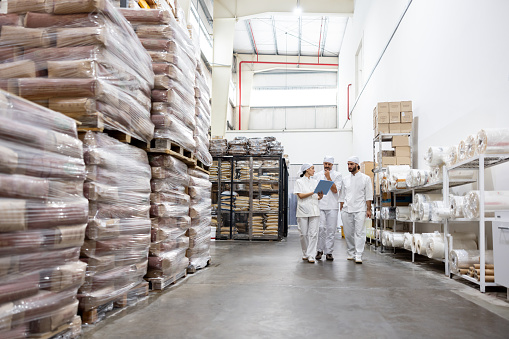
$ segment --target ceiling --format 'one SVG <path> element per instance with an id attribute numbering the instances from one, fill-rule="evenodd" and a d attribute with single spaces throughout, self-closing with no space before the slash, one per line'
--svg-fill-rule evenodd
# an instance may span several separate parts
<path id="1" fill-rule="evenodd" d="M 236 23 L 234 41 L 234 53 L 243 54 L 306 56 L 317 56 L 320 50 L 320 57 L 338 57 L 348 18 L 344 16 L 333 16 L 305 15 L 301 16 L 280 14 L 264 14 L 258 16 L 240 20 Z"/>

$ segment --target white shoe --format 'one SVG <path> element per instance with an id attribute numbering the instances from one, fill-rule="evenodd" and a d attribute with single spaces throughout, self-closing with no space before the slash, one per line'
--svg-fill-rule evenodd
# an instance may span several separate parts
<path id="1" fill-rule="evenodd" d="M 303 255 L 302 258 L 302 260 L 307 260 L 308 259 L 307 256 Z"/>
<path id="2" fill-rule="evenodd" d="M 356 258 L 355 261 L 355 263 L 359 264 L 363 264 L 361 263 L 363 262 L 361 258 Z"/>
<path id="3" fill-rule="evenodd" d="M 315 259 L 311 257 L 309 257 L 308 260 L 309 263 L 315 263 Z"/>
<path id="4" fill-rule="evenodd" d="M 347 260 L 354 260 L 354 257 L 350 256 L 349 257 L 348 255 Z"/>

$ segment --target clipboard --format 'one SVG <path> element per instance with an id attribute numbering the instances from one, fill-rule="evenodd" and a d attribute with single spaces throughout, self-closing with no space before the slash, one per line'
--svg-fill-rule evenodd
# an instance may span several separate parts
<path id="1" fill-rule="evenodd" d="M 327 195 L 330 189 L 334 183 L 333 181 L 324 180 L 320 180 L 317 186 L 314 191 L 314 193 L 324 192 L 322 193 L 325 195 Z"/>

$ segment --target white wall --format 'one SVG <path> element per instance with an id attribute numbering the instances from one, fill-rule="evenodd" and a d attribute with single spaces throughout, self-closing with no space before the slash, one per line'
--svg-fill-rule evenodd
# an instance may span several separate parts
<path id="1" fill-rule="evenodd" d="M 255 137 L 260 137 L 273 136 L 280 141 L 285 148 L 285 154 L 288 154 L 290 163 L 294 164 L 311 163 L 318 164 L 322 163 L 324 155 L 331 155 L 335 157 L 335 161 L 338 165 L 339 171 L 343 174 L 347 173 L 346 159 L 351 156 L 352 143 L 351 145 L 352 133 L 348 130 L 337 131 L 331 130 L 327 131 L 315 130 L 311 131 L 227 131 L 226 137 L 229 141 L 238 136 L 242 136 L 250 138 Z M 362 160 L 369 160 L 369 157 Z"/>
<path id="2" fill-rule="evenodd" d="M 483 128 L 498 127 L 509 128 L 509 46 L 507 42 L 509 1 L 493 0 L 480 2 L 472 0 L 413 0 L 397 31 L 353 111 L 353 152 L 368 158 L 372 151 L 372 112 L 376 102 L 412 100 L 415 119 L 414 138 L 417 153 L 416 164 L 418 168 L 426 168 L 423 156 L 429 146 L 440 145 L 457 145 L 461 140 Z M 339 60 L 340 89 L 355 81 L 355 55 L 360 39 L 363 37 L 365 78 L 375 65 L 408 3 L 406 0 L 357 0 L 354 17 L 350 20 Z M 505 174 L 509 168 L 509 163 L 487 170 L 486 189 L 509 190 L 509 180 Z M 470 188 L 466 187 L 455 191 L 460 192 Z"/>

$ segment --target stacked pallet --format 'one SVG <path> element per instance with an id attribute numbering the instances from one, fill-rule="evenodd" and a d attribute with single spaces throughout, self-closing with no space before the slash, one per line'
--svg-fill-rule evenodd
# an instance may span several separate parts
<path id="1" fill-rule="evenodd" d="M 88 202 L 83 196 L 83 185 L 85 173 L 81 141 L 77 137 L 75 122 L 67 117 L 4 92 L 0 90 L 0 338 L 35 337 L 49 337 L 60 334 L 70 337 L 81 332 L 81 323 L 76 315 L 78 307 L 76 296 L 78 288 L 84 281 L 86 264 L 79 261 L 80 248 L 83 243 L 88 215 Z"/>
<path id="2" fill-rule="evenodd" d="M 196 159 L 206 166 L 210 166 L 213 160 L 209 150 L 209 131 L 211 123 L 210 89 L 207 84 L 204 71 L 202 64 L 201 64 L 198 59 L 197 64 L 195 80 L 195 95 L 196 99 L 195 114 L 196 127 L 194 133 L 194 139 L 196 144 L 195 153 Z"/>
<path id="3" fill-rule="evenodd" d="M 189 192 L 191 199 L 191 206 L 190 210 L 191 222 L 191 227 L 188 231 L 189 241 L 189 247 L 187 254 L 190 263 L 188 271 L 193 272 L 197 269 L 201 269 L 208 265 L 210 258 L 210 244 L 211 222 L 211 191 L 212 185 L 209 180 L 209 175 L 197 169 L 189 169 L 190 181 Z"/>
<path id="4" fill-rule="evenodd" d="M 114 306 L 123 307 L 148 293 L 148 284 L 142 280 L 147 271 L 147 267 L 151 225 L 149 214 L 150 183 L 151 173 L 146 152 L 138 148 L 118 141 L 102 133 L 88 131 L 84 139 L 85 162 L 87 166 L 87 177 L 84 189 L 85 195 L 89 200 L 89 221 L 86 232 L 86 240 L 81 249 L 81 260 L 88 264 L 85 282 L 79 291 L 80 309 L 84 323 L 95 323 L 109 310 Z"/>
<path id="5" fill-rule="evenodd" d="M 154 80 L 150 57 L 145 50 L 129 24 L 108 0 L 88 0 L 34 1 L 10 0 L 7 6 L 8 14 L 0 16 L 0 87 L 29 100 L 63 113 L 81 122 L 82 128 L 100 131 L 104 128 L 120 132 L 147 142 L 153 138 L 154 126 L 150 119 L 151 102 L 150 98 Z"/>
<path id="6" fill-rule="evenodd" d="M 149 159 L 152 170 L 152 192 L 150 196 L 151 206 L 150 212 L 152 217 L 152 235 L 150 249 L 149 266 L 146 278 L 151 284 L 151 288 L 158 290 L 163 289 L 181 277 L 185 276 L 189 261 L 186 256 L 186 252 L 189 246 L 189 239 L 186 233 L 191 225 L 190 210 L 190 197 L 186 192 L 189 185 L 189 178 L 187 165 L 181 161 L 169 155 L 150 154 Z"/>
<path id="7" fill-rule="evenodd" d="M 196 127 L 195 110 L 195 98 L 194 84 L 196 64 L 190 39 L 186 30 L 181 28 L 170 11 L 155 9 L 151 10 L 129 9 L 122 9 L 121 12 L 133 26 L 143 46 L 148 52 L 152 59 L 155 82 L 152 92 L 152 114 L 151 118 L 155 126 L 153 149 L 161 151 L 172 148 L 173 144 L 180 146 L 189 152 L 191 157 L 196 145 L 194 138 L 194 132 Z"/>

